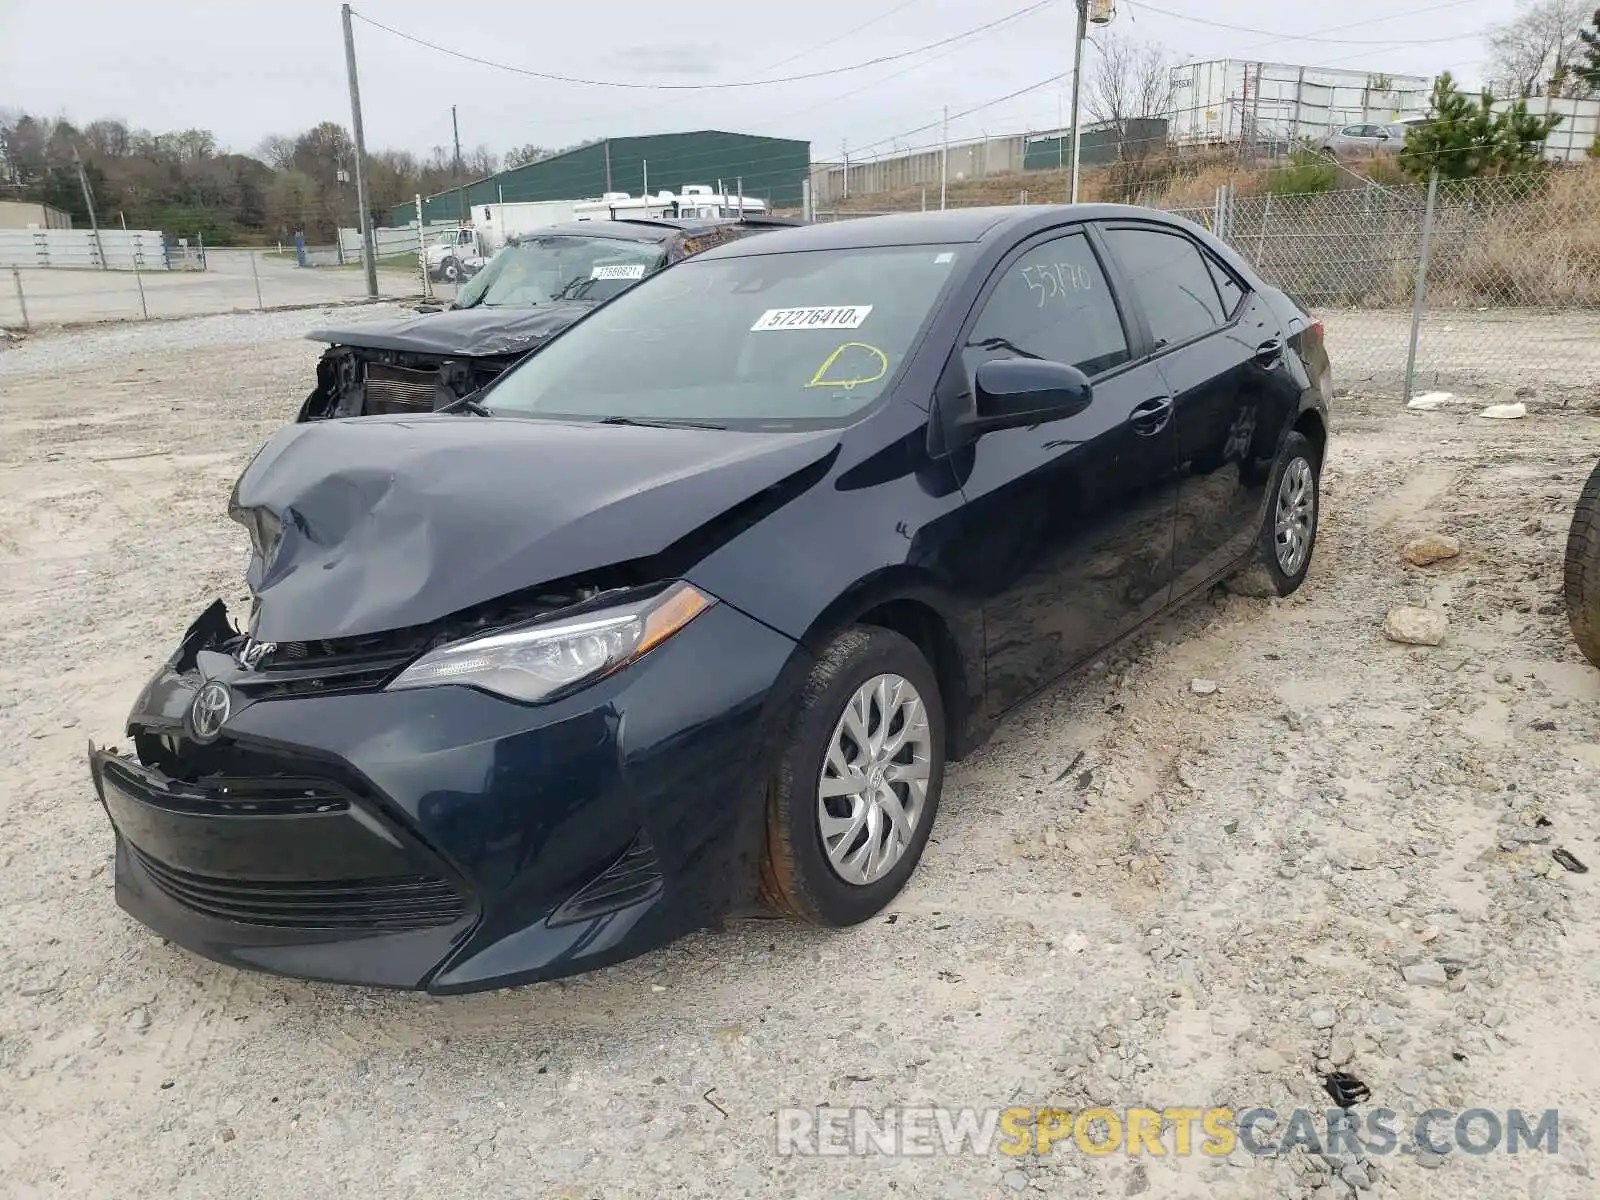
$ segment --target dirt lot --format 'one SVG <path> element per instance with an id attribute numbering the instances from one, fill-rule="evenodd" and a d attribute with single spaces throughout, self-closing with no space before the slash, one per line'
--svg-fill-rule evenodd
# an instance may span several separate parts
<path id="1" fill-rule="evenodd" d="M 1479 420 L 1469 409 L 1407 414 L 1388 398 L 1343 397 L 1327 474 L 1323 532 L 1309 586 L 1283 603 L 1220 595 L 1195 601 L 1132 648 L 1010 719 L 994 744 L 951 773 L 933 845 L 892 915 L 843 934 L 748 920 L 578 981 L 444 1001 L 249 976 L 196 959 L 139 928 L 113 905 L 110 831 L 87 782 L 86 740 L 115 741 L 134 693 L 192 616 L 213 597 L 239 598 L 247 540 L 222 512 L 231 481 L 259 443 L 304 397 L 316 348 L 298 335 L 327 318 L 317 312 L 225 317 L 34 339 L 0 356 L 0 1094 L 0 1174 L 7 1196 L 782 1197 L 1197 1196 L 1592 1197 L 1600 1160 L 1600 993 L 1595 880 L 1555 865 L 1556 846 L 1600 869 L 1600 674 L 1579 659 L 1556 599 L 1571 503 L 1600 450 L 1597 404 L 1537 394 L 1524 421 Z M 776 1154 L 774 1112 L 782 1106 L 1017 1105 L 1325 1108 L 1318 1058 L 1356 1074 L 1389 1109 L 1560 1109 L 1558 1153 L 1326 1158 L 1297 1149 L 1280 1157 L 1091 1157 L 1065 1142 L 1043 1157 L 795 1158 Z M 1440 648 L 1402 648 L 1379 634 L 1386 610 L 1408 601 L 1446 610 L 1452 630 Z M 1399 546 L 1429 529 L 1460 538 L 1460 558 L 1425 570 L 1404 564 Z"/>

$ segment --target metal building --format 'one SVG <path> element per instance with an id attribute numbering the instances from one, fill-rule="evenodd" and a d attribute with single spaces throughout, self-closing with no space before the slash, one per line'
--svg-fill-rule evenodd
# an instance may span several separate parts
<path id="1" fill-rule="evenodd" d="M 607 192 L 680 191 L 686 185 L 705 184 L 733 194 L 742 185 L 744 195 L 765 200 L 770 207 L 797 208 L 802 204 L 802 187 L 810 168 L 810 142 L 710 130 L 609 139 L 513 169 L 423 199 L 424 223 L 457 220 L 469 214 L 473 205 L 507 202 L 573 200 L 598 197 Z M 404 226 L 415 220 L 414 204 L 401 204 L 391 211 L 391 225 Z"/>
<path id="2" fill-rule="evenodd" d="M 1172 68 L 1171 140 L 1178 145 L 1229 144 L 1243 140 L 1284 145 L 1320 138 L 1344 126 L 1361 123 L 1381 124 L 1427 114 L 1432 81 L 1424 77 L 1234 60 L 1190 63 Z"/>

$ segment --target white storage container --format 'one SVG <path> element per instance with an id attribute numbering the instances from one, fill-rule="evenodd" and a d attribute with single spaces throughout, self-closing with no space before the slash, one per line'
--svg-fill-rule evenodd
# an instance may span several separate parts
<path id="1" fill-rule="evenodd" d="M 1433 81 L 1423 77 L 1309 67 L 1281 63 L 1217 60 L 1174 67 L 1170 137 L 1178 145 L 1231 144 L 1250 136 L 1257 142 L 1276 143 L 1316 140 L 1346 125 L 1388 122 L 1426 115 Z"/>

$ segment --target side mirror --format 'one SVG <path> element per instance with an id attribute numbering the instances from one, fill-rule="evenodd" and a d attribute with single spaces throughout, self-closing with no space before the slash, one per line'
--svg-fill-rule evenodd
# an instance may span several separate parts
<path id="1" fill-rule="evenodd" d="M 963 417 L 957 425 L 969 441 L 989 431 L 1033 425 L 1074 416 L 1084 411 L 1092 402 L 1092 387 L 1086 375 L 1075 366 L 1038 359 L 1014 358 L 991 360 L 980 365 L 976 373 L 976 391 L 974 412 Z"/>

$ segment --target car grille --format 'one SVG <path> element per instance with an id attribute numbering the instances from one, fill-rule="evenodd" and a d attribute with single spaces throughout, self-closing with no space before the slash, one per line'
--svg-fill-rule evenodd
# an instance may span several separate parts
<path id="1" fill-rule="evenodd" d="M 663 889 L 663 877 L 657 854 L 647 836 L 641 832 L 620 859 L 598 877 L 565 902 L 552 914 L 547 923 L 552 926 L 567 924 L 610 913 L 654 897 Z"/>
<path id="2" fill-rule="evenodd" d="M 229 680 L 240 692 L 256 699 L 335 694 L 378 690 L 427 646 L 427 636 L 413 632 L 409 636 L 379 635 L 368 638 L 315 642 L 293 642 L 279 644 L 261 669 Z"/>
<path id="3" fill-rule="evenodd" d="M 378 363 L 368 363 L 366 367 L 363 412 L 367 415 L 399 413 L 432 412 L 439 382 L 438 371 L 409 369 Z"/>
<path id="4" fill-rule="evenodd" d="M 254 699 L 262 699 L 372 691 L 382 688 L 407 665 L 430 647 L 538 617 L 591 599 L 600 589 L 592 587 L 560 592 L 535 592 L 496 600 L 430 624 L 346 638 L 277 642 L 255 670 L 229 678 L 229 685 Z"/>
<path id="5" fill-rule="evenodd" d="M 162 863 L 129 844 L 130 852 L 158 888 L 189 909 L 209 917 L 251 925 L 308 930 L 394 932 L 450 925 L 466 916 L 466 901 L 449 882 L 436 876 L 418 875 L 352 881 L 255 881 L 197 875 Z"/>
<path id="6" fill-rule="evenodd" d="M 349 799 L 330 783 L 314 778 L 301 778 L 279 774 L 268 777 L 232 777 L 212 774 L 193 784 L 174 781 L 170 788 L 152 789 L 139 776 L 113 760 L 107 762 L 103 768 L 109 782 L 127 794 L 137 796 L 153 806 L 190 815 L 217 816 L 274 816 L 340 812 L 349 809 Z"/>

